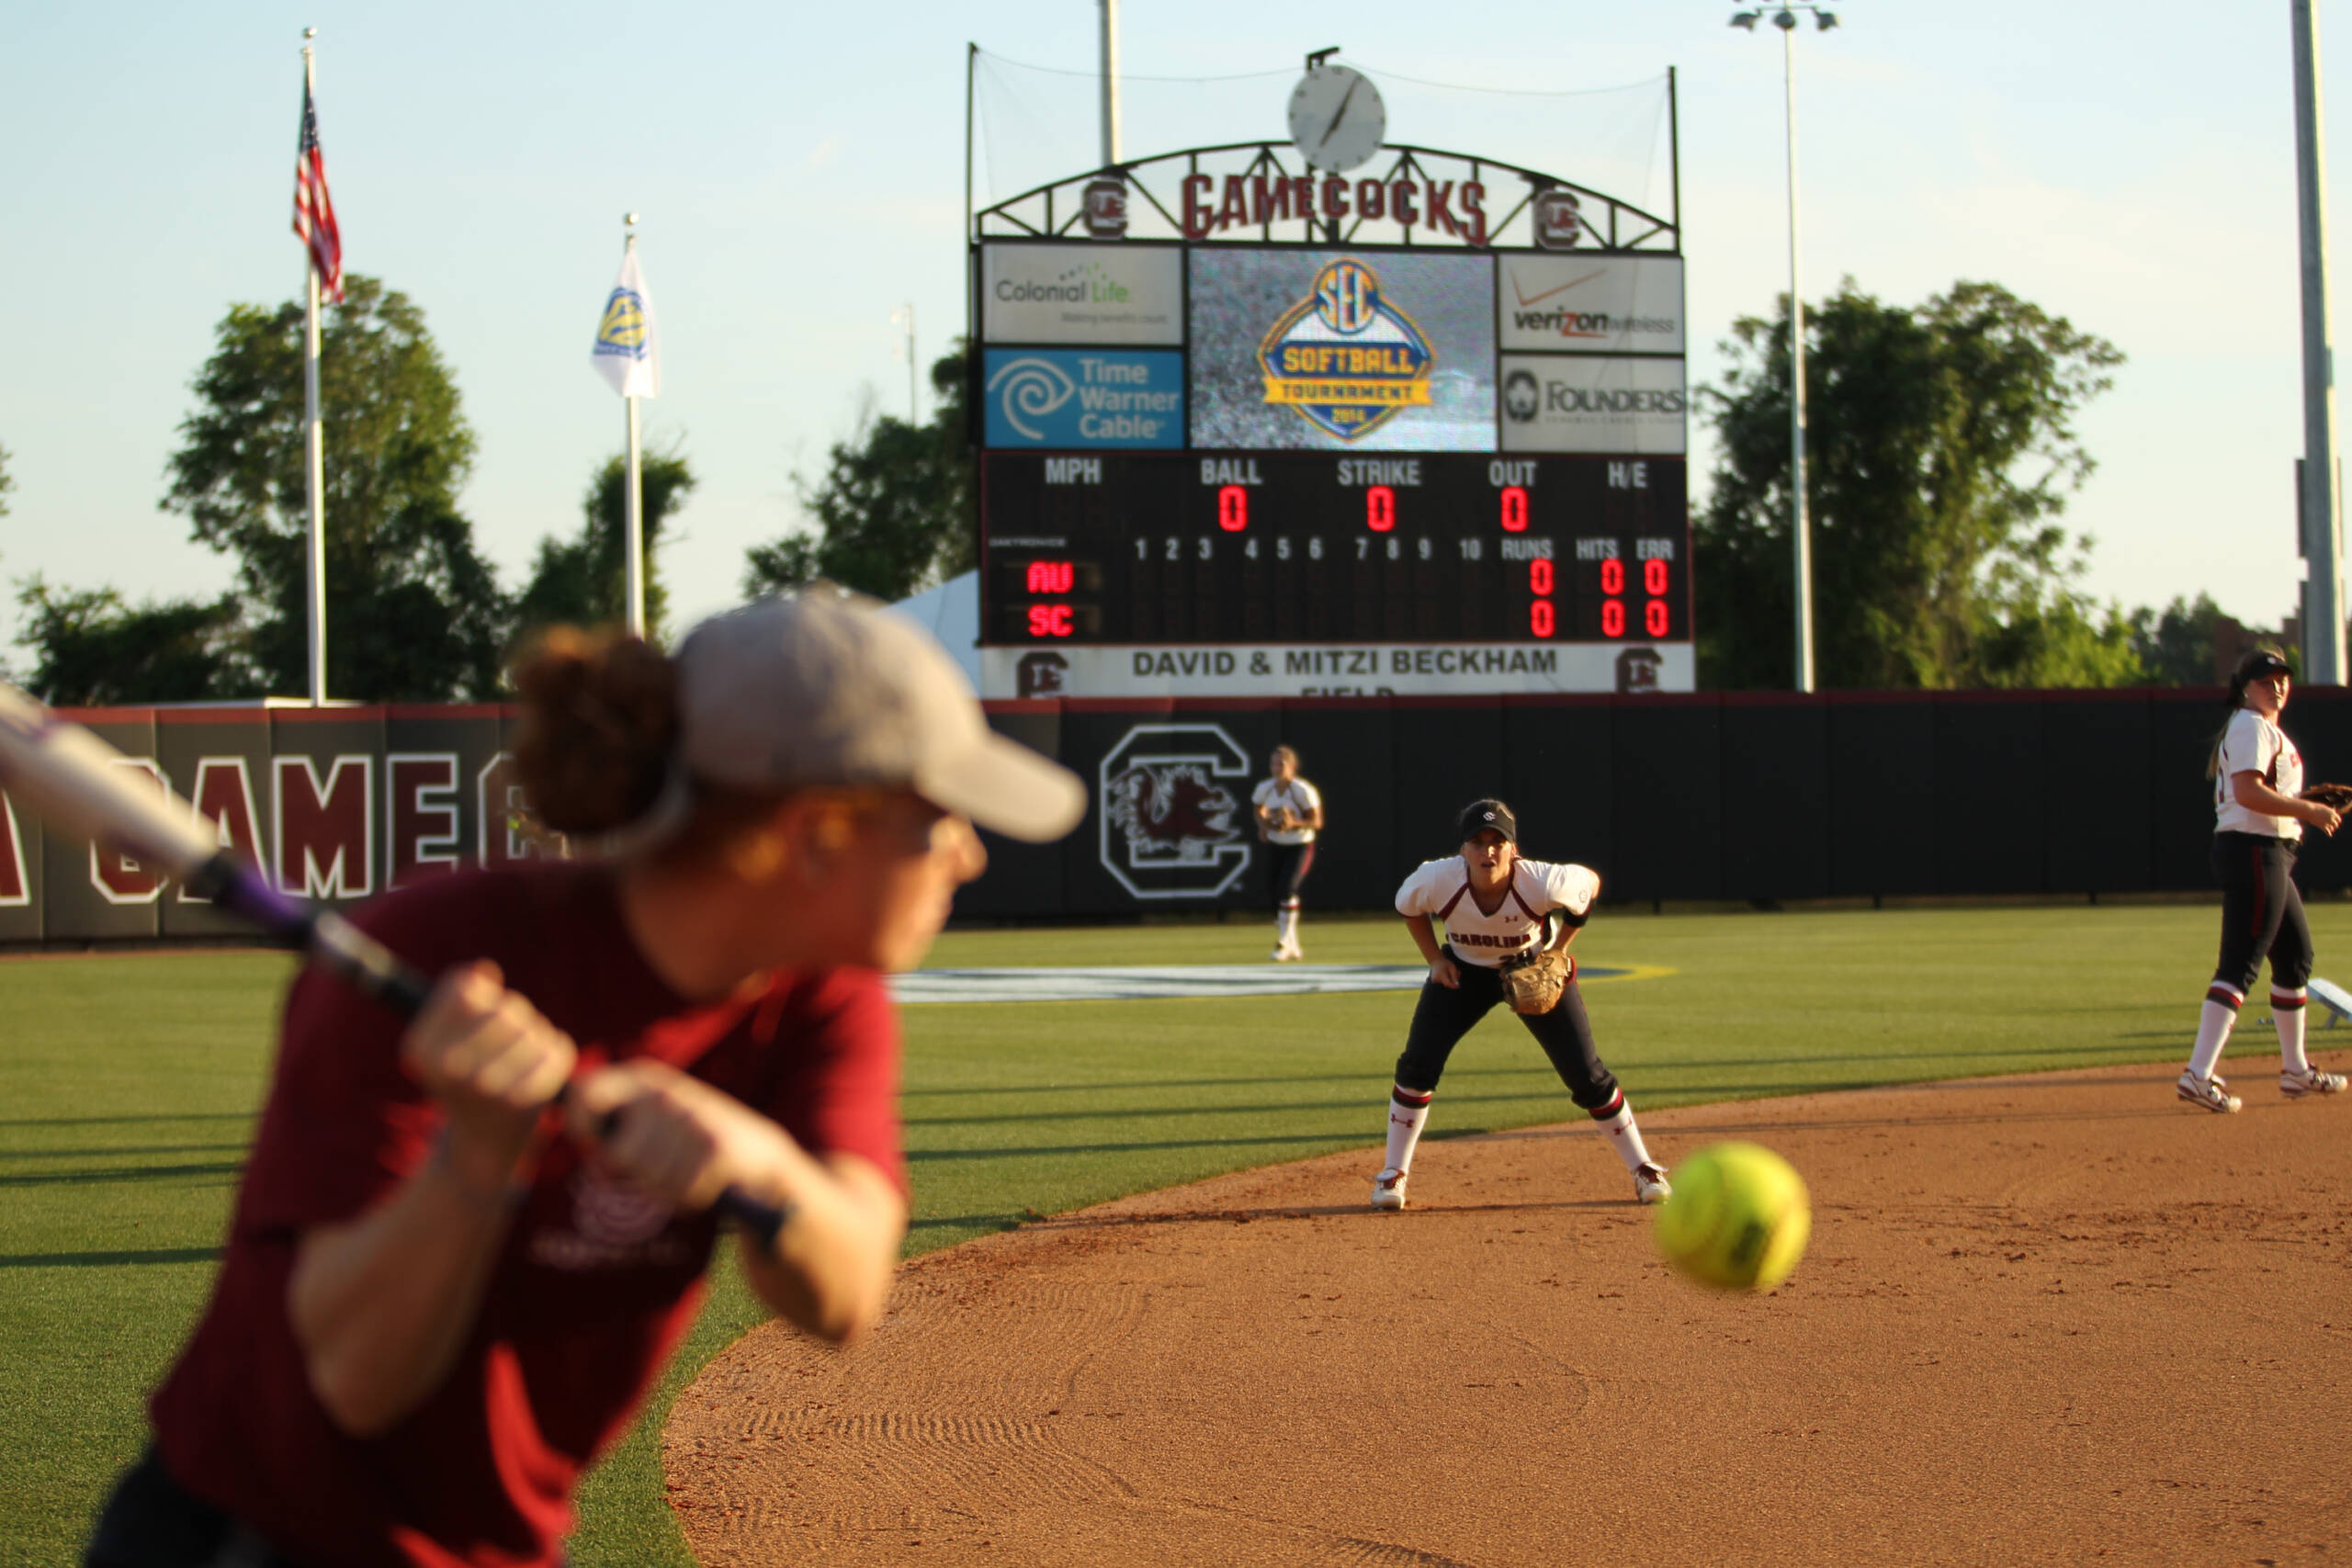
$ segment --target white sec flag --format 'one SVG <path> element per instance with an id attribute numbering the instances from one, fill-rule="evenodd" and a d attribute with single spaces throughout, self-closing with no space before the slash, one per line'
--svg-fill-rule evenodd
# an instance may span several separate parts
<path id="1" fill-rule="evenodd" d="M 654 314 L 633 243 L 625 253 L 620 271 L 604 310 L 593 349 L 592 364 L 622 397 L 655 397 L 660 393 L 660 362 Z"/>

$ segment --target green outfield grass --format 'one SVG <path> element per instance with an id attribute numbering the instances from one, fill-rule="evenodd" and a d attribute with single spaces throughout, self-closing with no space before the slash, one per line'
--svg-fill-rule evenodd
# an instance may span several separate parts
<path id="1" fill-rule="evenodd" d="M 0 963 L 0 1563 L 70 1563 L 105 1483 L 142 1440 L 141 1399 L 201 1305 L 259 1091 L 286 960 L 267 954 L 158 953 Z M 1937 1078 L 2184 1056 L 2215 942 L 2211 907 L 2124 907 L 1657 916 L 1604 911 L 1577 944 L 1588 964 L 1669 968 L 1660 978 L 1593 983 L 1587 994 L 1602 1050 L 1641 1108 Z M 1073 1207 L 1227 1171 L 1357 1147 L 1374 1167 L 1388 1076 L 1412 1003 L 1401 993 L 1315 998 L 909 1008 L 906 1115 L 917 1209 L 909 1253 L 929 1251 Z M 1263 962 L 1266 926 L 1212 925 L 950 934 L 933 955 L 943 966 Z M 1500 1013 L 1463 1044 L 1440 1091 L 1430 1137 L 1560 1121 L 1575 1112 L 1531 1041 Z M 592 1480 L 573 1554 L 581 1568 L 636 1568 L 689 1562 L 665 1507 L 652 1438 L 669 1393 Z M 1409 962 L 1411 947 L 1395 920 L 1309 922 L 1304 935 L 1314 962 Z M 673 1373 L 670 1392 L 752 1320 L 748 1300 L 729 1276 Z M 2352 904 L 2313 908 L 2320 952 L 2352 955 Z M 2274 1051 L 2268 1029 L 2243 1029 L 2234 1056 Z"/>

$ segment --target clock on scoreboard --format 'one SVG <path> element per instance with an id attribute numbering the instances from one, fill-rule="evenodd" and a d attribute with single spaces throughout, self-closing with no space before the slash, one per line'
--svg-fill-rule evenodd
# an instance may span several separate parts
<path id="1" fill-rule="evenodd" d="M 1001 647 L 1320 642 L 1560 644 L 1687 640 L 1690 635 L 1684 467 L 1679 459 L 1451 453 L 1342 457 L 1321 453 L 986 454 L 983 459 L 982 641 Z"/>

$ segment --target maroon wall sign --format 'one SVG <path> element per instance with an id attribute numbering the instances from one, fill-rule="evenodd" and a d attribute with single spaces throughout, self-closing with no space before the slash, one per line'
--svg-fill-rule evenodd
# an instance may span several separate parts
<path id="1" fill-rule="evenodd" d="M 522 805 L 505 743 L 514 714 L 502 706 L 401 706 L 314 709 L 246 708 L 64 710 L 124 753 L 123 766 L 169 787 L 212 826 L 220 845 L 265 869 L 285 892 L 332 905 L 350 904 L 459 867 L 505 865 L 539 852 L 514 818 Z M 29 809 L 0 792 L 0 943 L 235 936 L 246 928 L 128 855 L 49 835 Z"/>

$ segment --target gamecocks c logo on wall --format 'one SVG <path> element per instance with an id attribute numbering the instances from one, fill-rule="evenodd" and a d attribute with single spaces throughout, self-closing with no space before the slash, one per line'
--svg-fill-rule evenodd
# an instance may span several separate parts
<path id="1" fill-rule="evenodd" d="M 1136 899 L 1204 898 L 1218 896 L 1242 876 L 1252 851 L 1238 821 L 1243 808 L 1242 783 L 1251 774 L 1250 756 L 1220 727 L 1208 724 L 1149 724 L 1135 726 L 1103 759 L 1099 769 L 1100 860 L 1111 875 Z"/>

